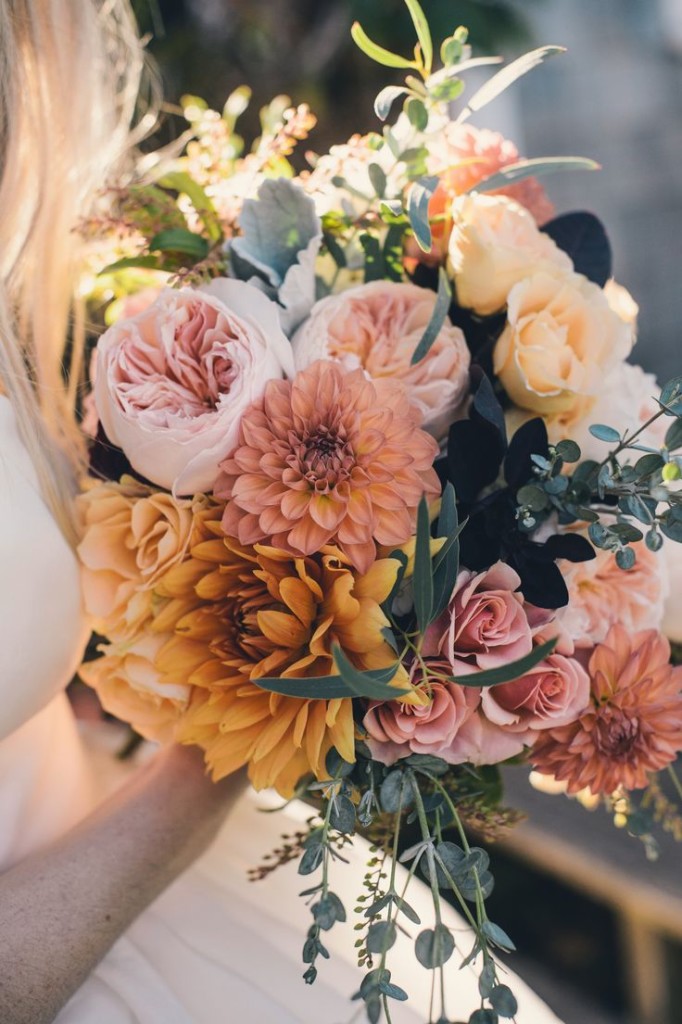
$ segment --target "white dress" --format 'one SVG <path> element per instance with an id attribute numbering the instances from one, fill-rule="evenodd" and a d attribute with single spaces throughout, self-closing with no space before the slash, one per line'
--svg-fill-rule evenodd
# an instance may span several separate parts
<path id="1" fill-rule="evenodd" d="M 325 937 L 333 959 L 322 963 L 317 983 L 307 987 L 302 980 L 301 946 L 311 918 L 298 893 L 309 881 L 298 877 L 295 864 L 279 869 L 264 882 L 248 883 L 246 873 L 309 813 L 301 804 L 291 805 L 284 814 L 262 814 L 251 793 L 241 801 L 210 850 L 137 919 L 58 1016 L 56 1024 L 345 1024 L 365 1020 L 361 1004 L 350 1000 L 362 977 L 354 962 L 352 913 L 368 850 L 357 840 L 350 866 L 338 865 L 331 882 L 349 910 L 350 923 L 336 926 Z M 78 569 L 72 554 L 40 498 L 33 468 L 19 439 L 8 399 L 0 396 L 0 871 L 63 833 L 92 807 L 97 794 L 95 764 L 77 730 L 63 690 L 79 661 L 86 632 L 80 608 Z M 394 1024 L 424 1024 L 428 1019 L 430 976 L 413 958 L 411 941 L 401 938 L 393 951 L 394 980 L 410 991 L 410 1004 L 394 1004 Z M 459 970 L 452 960 L 448 1014 L 464 1021 L 478 1004 L 476 973 L 471 969 Z M 518 1024 L 558 1024 L 556 1017 L 520 980 L 512 977 L 510 983 L 519 1000 Z M 426 923 L 431 921 L 431 896 L 421 883 L 413 883 L 410 899 Z M 460 917 L 448 911 L 448 924 L 455 930 L 459 949 L 467 952 L 472 939 Z"/>

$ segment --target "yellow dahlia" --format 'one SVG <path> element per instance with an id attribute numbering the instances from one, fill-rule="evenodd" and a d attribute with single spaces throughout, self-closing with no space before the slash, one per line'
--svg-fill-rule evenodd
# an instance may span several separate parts
<path id="1" fill-rule="evenodd" d="M 339 548 L 330 546 L 304 558 L 264 545 L 246 547 L 223 535 L 217 507 L 203 512 L 204 540 L 192 548 L 190 559 L 172 569 L 158 587 L 161 594 L 169 598 L 169 615 L 181 614 L 174 637 L 165 644 L 156 660 L 162 679 L 170 683 L 186 682 L 195 687 L 189 707 L 179 726 L 180 741 L 201 746 L 216 780 L 248 763 L 250 779 L 256 788 L 275 786 L 281 793 L 290 795 L 299 779 L 309 771 L 322 776 L 327 752 L 333 745 L 345 760 L 354 761 L 354 725 L 351 699 L 313 700 L 276 695 L 258 686 L 257 680 L 266 676 L 289 677 L 325 676 L 336 673 L 331 646 L 336 641 L 359 670 L 391 666 L 396 657 L 380 632 L 389 623 L 380 606 L 393 588 L 400 562 L 390 558 L 377 559 L 364 574 L 357 571 Z M 402 669 L 394 682 L 406 685 L 407 677 Z"/>

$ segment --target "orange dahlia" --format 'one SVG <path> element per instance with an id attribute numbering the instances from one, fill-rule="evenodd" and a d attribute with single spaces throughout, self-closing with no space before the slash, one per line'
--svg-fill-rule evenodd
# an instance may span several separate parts
<path id="1" fill-rule="evenodd" d="M 441 490 L 432 464 L 439 450 L 435 441 L 419 427 L 422 417 L 401 383 L 387 379 L 369 381 L 361 369 L 348 371 L 335 362 L 319 360 L 301 372 L 291 381 L 268 381 L 264 394 L 242 417 L 237 449 L 223 462 L 214 493 L 227 501 L 223 522 L 225 533 L 238 538 L 241 544 L 271 543 L 274 547 L 298 555 L 312 555 L 328 544 L 335 544 L 354 567 L 365 574 L 376 559 L 376 544 L 398 547 L 412 535 L 421 496 L 436 497 Z"/>
<path id="2" fill-rule="evenodd" d="M 531 760 L 537 770 L 567 783 L 568 792 L 573 794 L 588 787 L 594 794 L 611 794 L 621 787 L 630 790 L 646 787 L 650 773 L 658 771 L 674 761 L 682 746 L 682 667 L 670 666 L 670 647 L 664 636 L 653 629 L 630 634 L 619 624 L 611 628 L 604 643 L 595 647 L 589 662 L 592 704 L 574 724 L 545 732 L 532 749 Z"/>
<path id="3" fill-rule="evenodd" d="M 333 745 L 345 760 L 354 761 L 354 725 L 351 699 L 313 700 L 276 695 L 258 686 L 258 679 L 268 676 L 289 677 L 323 676 L 335 673 L 331 644 L 338 642 L 357 669 L 374 669 L 391 665 L 396 657 L 380 631 L 389 624 L 380 606 L 393 587 L 400 562 L 391 558 L 377 559 L 366 573 L 359 573 L 340 549 L 327 545 L 319 553 L 301 558 L 268 546 L 245 547 L 222 533 L 219 507 L 204 512 L 204 540 L 194 547 L 187 562 L 173 568 L 160 585 L 160 593 L 170 599 L 169 617 L 181 612 L 174 637 L 165 644 L 156 661 L 165 682 L 184 681 L 196 688 L 178 731 L 180 741 L 201 746 L 216 780 L 248 763 L 250 779 L 256 788 L 272 786 L 289 796 L 300 778 L 308 772 L 322 775 L 327 752 Z M 401 671 L 395 683 L 406 683 L 405 673 Z"/>

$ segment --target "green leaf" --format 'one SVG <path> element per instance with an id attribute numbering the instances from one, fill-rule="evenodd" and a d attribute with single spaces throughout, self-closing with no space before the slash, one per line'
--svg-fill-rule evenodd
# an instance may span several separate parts
<path id="1" fill-rule="evenodd" d="M 338 643 L 332 643 L 332 653 L 341 677 L 353 696 L 363 697 L 374 700 L 393 700 L 406 692 L 405 688 L 388 685 L 396 674 L 400 666 L 397 661 L 391 668 L 364 672 L 355 668 L 346 656 Z"/>
<path id="2" fill-rule="evenodd" d="M 663 467 L 665 463 L 663 459 L 659 454 L 647 454 L 638 459 L 634 467 L 637 474 L 638 478 L 651 475 L 655 473 Z"/>
<path id="3" fill-rule="evenodd" d="M 390 113 L 391 108 L 396 99 L 408 93 L 406 87 L 390 85 L 382 89 L 376 97 L 374 103 L 374 109 L 377 116 L 381 121 L 386 121 Z"/>
<path id="4" fill-rule="evenodd" d="M 414 603 L 418 628 L 421 633 L 425 631 L 431 620 L 434 594 L 430 546 L 430 523 L 428 503 L 423 496 L 418 507 L 413 585 Z"/>
<path id="5" fill-rule="evenodd" d="M 496 924 L 490 921 L 485 921 L 482 926 L 482 931 L 489 941 L 501 949 L 508 952 L 513 952 L 516 948 L 513 942 L 504 930 Z"/>
<path id="6" fill-rule="evenodd" d="M 460 118 L 462 120 L 471 113 L 479 110 L 496 98 L 518 79 L 532 70 L 551 56 L 565 52 L 565 48 L 557 46 L 546 46 L 525 54 L 498 72 L 473 94 Z"/>
<path id="7" fill-rule="evenodd" d="M 518 1011 L 518 1003 L 510 988 L 505 985 L 497 985 L 490 994 L 490 1002 L 495 1011 L 503 1018 L 511 1018 L 515 1017 Z"/>
<path id="8" fill-rule="evenodd" d="M 463 93 L 465 86 L 463 80 L 458 78 L 452 78 L 433 87 L 429 92 L 430 97 L 435 101 L 445 103 L 449 103 L 455 101 Z"/>
<path id="9" fill-rule="evenodd" d="M 467 191 L 485 192 L 503 188 L 531 177 L 537 177 L 555 172 L 574 170 L 597 170 L 602 169 L 598 163 L 588 158 L 569 156 L 562 157 L 534 158 L 507 165 L 499 171 L 483 179 Z"/>
<path id="10" fill-rule="evenodd" d="M 415 954 L 418 961 L 427 969 L 434 969 L 443 965 L 449 960 L 455 950 L 455 943 L 450 931 L 440 922 L 434 929 L 426 929 L 419 934 L 415 943 Z"/>
<path id="11" fill-rule="evenodd" d="M 348 796 L 341 794 L 333 797 L 332 809 L 330 815 L 330 826 L 343 834 L 351 835 L 355 832 L 356 814 L 355 807 Z"/>
<path id="12" fill-rule="evenodd" d="M 373 924 L 369 927 L 367 935 L 366 946 L 368 952 L 379 955 L 388 950 L 393 946 L 396 940 L 396 928 L 394 922 L 381 921 Z"/>
<path id="13" fill-rule="evenodd" d="M 361 696 L 377 700 L 395 699 L 402 691 L 398 688 L 387 685 L 389 680 L 393 678 L 398 668 L 397 664 L 390 669 L 372 670 L 365 673 L 352 669 L 357 673 L 352 685 L 348 681 L 348 675 L 333 675 L 313 677 L 264 677 L 250 680 L 253 684 L 267 691 L 298 698 L 327 700 Z M 341 671 L 336 650 L 334 654 L 340 673 Z M 351 668 L 350 664 L 337 646 L 337 650 Z"/>
<path id="14" fill-rule="evenodd" d="M 404 772 L 398 769 L 394 769 L 386 777 L 380 786 L 380 803 L 383 811 L 390 814 L 396 814 L 400 809 L 405 810 L 412 802 L 411 792 L 407 785 Z"/>
<path id="15" fill-rule="evenodd" d="M 385 49 L 372 41 L 367 35 L 357 20 L 351 27 L 351 36 L 356 45 L 369 57 L 376 62 L 388 67 L 402 69 L 417 69 L 417 63 Z"/>
<path id="16" fill-rule="evenodd" d="M 150 250 L 163 252 L 178 253 L 192 257 L 198 262 L 202 260 L 207 256 L 209 249 L 209 243 L 202 236 L 188 230 L 180 228 L 170 228 L 162 231 L 152 238 L 149 244 Z"/>
<path id="17" fill-rule="evenodd" d="M 450 284 L 444 268 L 439 267 L 438 288 L 436 299 L 431 316 L 423 334 L 411 357 L 411 365 L 415 365 L 425 357 L 436 340 L 448 316 L 452 294 Z"/>
<path id="18" fill-rule="evenodd" d="M 188 174 L 184 172 L 176 171 L 167 174 L 158 182 L 161 187 L 174 190 L 187 196 L 204 225 L 211 242 L 216 243 L 222 239 L 223 233 L 219 218 L 212 201 L 201 186 Z"/>
<path id="19" fill-rule="evenodd" d="M 433 62 L 433 47 L 431 34 L 426 16 L 418 1 L 419 0 L 404 0 L 407 6 L 415 28 L 421 49 L 427 74 L 430 73 Z"/>
<path id="20" fill-rule="evenodd" d="M 594 424 L 589 427 L 589 433 L 596 438 L 607 443 L 619 443 L 621 439 L 620 433 L 615 429 L 609 426 L 602 424 Z"/>
<path id="21" fill-rule="evenodd" d="M 378 197 L 382 198 L 385 193 L 387 185 L 387 180 L 386 175 L 382 167 L 376 163 L 370 163 L 368 167 L 368 174 L 373 187 Z"/>
<path id="22" fill-rule="evenodd" d="M 407 101 L 405 109 L 409 120 L 412 125 L 416 130 L 421 132 L 425 131 L 428 125 L 429 117 L 428 112 L 423 102 L 419 98 L 412 97 Z"/>
<path id="23" fill-rule="evenodd" d="M 463 52 L 462 42 L 453 35 L 443 40 L 440 49 L 440 55 L 442 63 L 447 67 L 454 65 L 459 62 Z"/>
<path id="24" fill-rule="evenodd" d="M 159 269 L 161 265 L 158 257 L 154 255 L 145 254 L 143 255 L 122 258 L 108 265 L 99 272 L 97 276 L 102 276 L 108 274 L 114 274 L 120 271 L 133 268 L 138 268 Z"/>
<path id="25" fill-rule="evenodd" d="M 660 403 L 665 409 L 667 415 L 682 416 L 682 376 L 678 376 L 668 381 L 661 391 L 660 399 Z"/>
<path id="26" fill-rule="evenodd" d="M 364 281 L 367 283 L 378 280 L 383 280 L 385 275 L 385 270 L 381 247 L 379 240 L 375 235 L 365 232 L 358 237 L 365 256 L 364 273 Z"/>
<path id="27" fill-rule="evenodd" d="M 557 454 L 567 463 L 575 463 L 579 461 L 581 457 L 581 450 L 578 444 L 574 440 L 567 439 L 561 441 L 555 446 Z"/>
<path id="28" fill-rule="evenodd" d="M 456 582 L 459 570 L 459 529 L 455 489 L 449 482 L 445 487 L 442 497 L 437 529 L 438 536 L 447 538 L 448 542 L 452 539 L 447 552 L 440 562 L 434 560 L 433 577 L 433 618 L 436 619 L 448 605 Z M 437 557 L 441 558 L 442 550 Z"/>
<path id="29" fill-rule="evenodd" d="M 526 507 L 532 511 L 537 512 L 543 511 L 548 505 L 548 500 L 547 495 L 541 486 L 533 484 L 528 484 L 520 488 L 517 493 L 517 502 L 522 506 Z"/>
<path id="30" fill-rule="evenodd" d="M 675 451 L 682 447 L 682 417 L 676 419 L 667 430 L 665 438 L 665 445 L 669 451 Z"/>
<path id="31" fill-rule="evenodd" d="M 438 185 L 439 179 L 435 177 L 423 177 L 414 182 L 410 190 L 408 198 L 408 217 L 418 245 L 424 252 L 429 252 L 432 244 L 432 238 L 428 212 L 430 200 Z"/>
<path id="32" fill-rule="evenodd" d="M 513 681 L 523 676 L 552 653 L 558 641 L 554 638 L 534 648 L 528 655 L 498 668 L 479 671 L 467 675 L 450 677 L 452 681 L 464 686 L 479 687 L 489 687 Z"/>
<path id="33" fill-rule="evenodd" d="M 616 562 L 619 568 L 625 571 L 631 570 L 636 565 L 636 553 L 631 547 L 626 547 L 616 551 Z"/>

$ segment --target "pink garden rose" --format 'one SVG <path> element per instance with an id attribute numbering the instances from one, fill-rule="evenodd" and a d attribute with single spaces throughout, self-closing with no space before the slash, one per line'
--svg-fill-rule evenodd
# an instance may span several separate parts
<path id="1" fill-rule="evenodd" d="M 428 628 L 424 641 L 423 654 L 445 657 L 450 663 L 455 674 L 463 674 L 497 667 L 521 658 L 530 652 L 533 645 L 532 632 L 524 606 L 523 596 L 518 591 L 520 577 L 511 567 L 502 562 L 498 562 L 489 569 L 480 573 L 461 570 L 449 606 L 440 618 Z"/>
<path id="2" fill-rule="evenodd" d="M 482 710 L 489 721 L 511 732 L 531 732 L 524 738 L 532 743 L 534 731 L 567 725 L 575 721 L 585 709 L 589 701 L 590 683 L 588 674 L 576 659 L 554 653 L 519 679 L 483 690 L 481 701 Z"/>
<path id="3" fill-rule="evenodd" d="M 301 370 L 317 359 L 335 359 L 349 369 L 362 367 L 371 379 L 397 378 L 407 386 L 410 401 L 422 411 L 424 429 L 440 440 L 445 437 L 458 409 L 468 393 L 470 355 L 463 334 L 447 317 L 427 355 L 413 366 L 411 362 L 412 356 L 431 318 L 436 300 L 435 292 L 409 283 L 376 281 L 353 288 L 321 300 L 314 306 L 308 319 L 297 332 L 292 341 L 297 370 Z"/>
<path id="4" fill-rule="evenodd" d="M 450 747 L 458 731 L 474 710 L 480 699 L 478 689 L 467 688 L 445 682 L 429 681 L 431 701 L 423 706 L 413 706 L 399 701 L 371 702 L 362 723 L 367 731 L 367 742 L 374 758 L 387 765 L 415 753 L 445 756 L 444 752 Z M 447 661 L 428 660 L 427 665 L 433 670 L 448 676 L 451 670 Z M 420 671 L 418 663 L 414 661 L 410 674 L 410 681 L 417 684 Z"/>
<path id="5" fill-rule="evenodd" d="M 212 491 L 220 462 L 235 445 L 242 413 L 263 391 L 268 380 L 294 374 L 290 345 L 281 329 L 276 306 L 255 287 L 235 280 L 217 279 L 204 289 L 165 289 L 151 306 L 129 319 L 119 320 L 105 332 L 98 343 L 95 400 L 99 417 L 109 441 L 122 448 L 134 469 L 151 482 L 181 495 Z"/>

